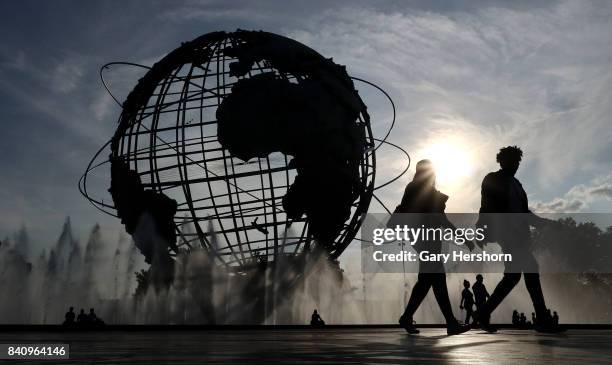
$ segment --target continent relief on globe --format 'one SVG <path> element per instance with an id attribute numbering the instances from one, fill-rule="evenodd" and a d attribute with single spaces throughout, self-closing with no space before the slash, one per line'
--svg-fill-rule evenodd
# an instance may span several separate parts
<path id="1" fill-rule="evenodd" d="M 359 165 L 365 146 L 365 132 L 356 123 L 360 112 L 340 101 L 337 93 L 330 90 L 329 83 L 312 78 L 293 83 L 272 73 L 265 73 L 239 80 L 232 88 L 231 92 L 221 103 L 216 112 L 219 142 L 235 157 L 245 161 L 255 158 L 263 158 L 274 152 L 280 152 L 293 157 L 289 165 L 297 170 L 297 176 L 283 199 L 283 207 L 290 219 L 300 219 L 305 213 L 314 238 L 324 245 L 332 244 L 350 216 L 352 204 L 358 196 L 359 178 Z"/>
<path id="2" fill-rule="evenodd" d="M 129 169 L 128 165 L 121 158 L 111 157 L 111 186 L 109 190 L 114 201 L 117 214 L 128 233 L 132 236 L 137 247 L 145 257 L 145 262 L 150 264 L 155 262 L 159 266 L 170 266 L 172 261 L 168 252 L 168 247 L 177 252 L 178 250 L 173 218 L 177 210 L 177 202 L 162 193 L 145 189 L 137 172 Z"/>

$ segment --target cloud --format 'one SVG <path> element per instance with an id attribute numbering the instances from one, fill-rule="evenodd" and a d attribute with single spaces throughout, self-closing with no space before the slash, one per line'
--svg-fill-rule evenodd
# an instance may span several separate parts
<path id="1" fill-rule="evenodd" d="M 17 102 L 12 105 L 17 113 L 30 121 L 35 120 L 39 121 L 40 129 L 47 123 L 63 129 L 69 134 L 74 134 L 75 140 L 81 143 L 88 140 L 100 143 L 104 141 L 104 132 L 109 131 L 111 126 L 98 123 L 86 123 L 82 121 L 90 116 L 90 104 L 96 104 L 91 95 L 96 95 L 100 88 L 96 70 L 97 62 L 90 57 L 72 53 L 64 55 L 60 58 L 51 60 L 38 60 L 27 53 L 20 58 L 19 68 L 9 72 L 0 72 L 0 92 Z M 49 73 L 47 67 L 51 69 Z"/>
<path id="2" fill-rule="evenodd" d="M 464 187 L 452 192 L 449 207 L 456 211 L 475 209 L 479 203 L 478 187 L 485 173 L 497 169 L 495 154 L 501 146 L 519 144 L 526 154 L 519 176 L 529 192 L 544 197 L 558 196 L 568 184 L 579 184 L 612 168 L 612 162 L 607 158 L 612 131 L 609 127 L 612 89 L 611 48 L 601 46 L 609 40 L 612 26 L 603 14 L 610 14 L 610 7 L 602 7 L 588 2 L 579 4 L 567 1 L 531 9 L 492 6 L 466 11 L 455 9 L 451 12 L 361 8 L 346 8 L 341 11 L 328 11 L 296 28 L 287 27 L 288 34 L 347 67 L 351 74 L 374 81 L 389 91 L 398 107 L 398 123 L 390 139 L 407 149 L 416 160 L 428 156 L 417 156 L 421 146 L 445 136 L 462 139 L 476 157 L 474 172 Z M 379 106 L 372 105 L 374 133 L 383 135 L 386 121 Z M 402 190 L 396 186 L 382 193 L 387 201 L 397 201 Z M 390 150 L 379 153 L 380 160 L 392 160 L 400 155 Z M 367 104 L 371 105 L 371 93 L 366 91 L 361 92 Z M 385 168 L 380 164 L 379 175 L 386 176 Z"/>
<path id="3" fill-rule="evenodd" d="M 73 91 L 78 87 L 84 71 L 82 66 L 78 64 L 69 61 L 67 62 L 59 63 L 55 68 L 51 76 L 51 81 L 54 88 L 58 91 L 62 93 L 67 93 Z"/>
<path id="4" fill-rule="evenodd" d="M 592 189 L 590 192 L 591 195 L 596 196 L 603 197 L 608 199 L 612 199 L 612 183 L 610 184 L 606 184 Z"/>
<path id="5" fill-rule="evenodd" d="M 25 52 L 22 50 L 18 50 L 15 55 L 3 55 L 4 60 L 0 61 L 0 70 L 5 71 L 9 70 L 10 71 L 21 71 L 25 70 L 27 63 Z"/>
<path id="6" fill-rule="evenodd" d="M 573 187 L 562 197 L 555 198 L 548 202 L 535 202 L 532 206 L 534 211 L 542 213 L 570 213 L 583 211 L 588 208 L 592 203 L 602 201 L 612 201 L 612 174 L 606 177 L 596 179 L 588 184 L 580 184 Z"/>
<path id="7" fill-rule="evenodd" d="M 51 210 L 81 216 L 83 220 L 97 220 L 100 215 L 76 192 L 76 182 L 89 158 L 112 134 L 120 112 L 105 93 L 99 81 L 98 67 L 112 60 L 157 60 L 182 42 L 212 30 L 261 29 L 288 35 L 344 65 L 351 74 L 376 82 L 392 95 L 398 110 L 397 124 L 390 139 L 412 153 L 413 161 L 427 157 L 418 155 L 431 141 L 449 138 L 460 141 L 474 160 L 473 171 L 450 191 L 449 211 L 472 211 L 478 208 L 480 183 L 485 173 L 496 169 L 495 152 L 504 145 L 519 144 L 526 154 L 518 176 L 529 193 L 551 209 L 586 209 L 596 201 L 609 201 L 609 187 L 592 181 L 604 171 L 612 171 L 612 130 L 608 125 L 612 109 L 612 51 L 610 44 L 612 5 L 592 2 L 482 2 L 478 1 L 428 2 L 356 2 L 224 2 L 181 1 L 167 5 L 72 3 L 40 20 L 40 26 L 15 31 L 9 21 L 0 25 L 0 30 L 9 35 L 0 47 L 0 85 L 3 131 L 0 135 L 0 171 L 9 171 L 0 183 L 5 208 L 11 206 L 18 211 L 2 210 L 0 221 L 20 225 L 22 214 L 34 223 L 46 222 Z M 375 136 L 385 135 L 391 112 L 385 99 L 371 88 L 356 84 L 370 111 Z M 400 153 L 384 146 L 378 152 L 377 183 L 385 182 L 404 167 Z M 117 72 L 111 86 L 121 101 L 138 79 L 128 70 Z M 390 207 L 394 208 L 412 171 L 402 179 L 377 192 Z M 590 187 L 590 192 L 565 196 L 572 186 Z M 12 11 L 22 24 L 28 24 L 24 11 Z M 38 209 L 43 197 L 45 212 Z M 62 222 L 48 222 L 53 229 Z M 372 211 L 382 211 L 373 202 Z"/>

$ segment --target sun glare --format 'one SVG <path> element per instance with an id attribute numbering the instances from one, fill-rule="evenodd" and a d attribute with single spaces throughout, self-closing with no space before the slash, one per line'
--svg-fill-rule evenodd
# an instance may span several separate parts
<path id="1" fill-rule="evenodd" d="M 418 159 L 428 159 L 432 161 L 436 172 L 436 182 L 439 187 L 453 190 L 461 185 L 466 179 L 472 175 L 474 166 L 474 159 L 467 146 L 462 141 L 452 138 L 446 138 L 432 141 L 418 154 Z"/>

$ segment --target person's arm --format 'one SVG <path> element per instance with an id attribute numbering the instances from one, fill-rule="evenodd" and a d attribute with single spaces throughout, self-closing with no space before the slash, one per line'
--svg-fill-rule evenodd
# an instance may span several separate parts
<path id="1" fill-rule="evenodd" d="M 460 303 L 460 309 L 461 309 L 465 308 L 463 306 L 463 304 L 465 300 L 465 294 L 462 290 L 462 297 Z"/>
<path id="2" fill-rule="evenodd" d="M 526 193 L 523 187 L 519 182 L 523 195 L 523 205 L 526 212 L 526 217 L 528 224 L 534 227 L 539 228 L 549 225 L 555 224 L 556 222 L 552 220 L 540 217 L 531 211 L 528 206 L 528 198 Z"/>
<path id="3" fill-rule="evenodd" d="M 398 207 L 400 207 L 400 212 L 405 213 L 406 208 L 411 205 L 415 197 L 414 189 L 413 185 L 409 184 L 405 187 L 402 197 L 402 198 Z"/>
<path id="4" fill-rule="evenodd" d="M 401 222 L 406 219 L 403 213 L 407 213 L 407 207 L 412 196 L 412 195 L 408 185 L 404 191 L 402 198 L 399 205 L 394 210 L 386 224 L 386 228 L 394 228 L 407 222 Z"/>
<path id="5" fill-rule="evenodd" d="M 440 227 L 443 228 L 449 228 L 454 230 L 456 229 L 455 225 L 451 222 L 450 221 L 445 213 L 441 213 L 440 218 Z"/>
<path id="6" fill-rule="evenodd" d="M 451 221 L 450 223 L 450 221 L 445 213 L 441 213 L 440 222 L 441 220 L 441 228 L 449 228 L 455 231 L 456 227 Z M 473 241 L 467 240 L 462 244 L 457 244 L 455 245 L 460 246 L 464 245 L 467 246 L 470 251 L 473 251 L 475 244 Z"/>
<path id="7" fill-rule="evenodd" d="M 440 193 L 439 199 L 441 199 L 440 206 L 441 204 L 441 209 L 439 210 L 443 213 L 439 213 L 439 217 L 438 222 L 440 227 L 444 229 L 449 228 L 456 231 L 456 226 L 450 221 L 445 213 L 444 213 L 446 205 L 446 201 L 447 197 L 443 194 Z M 475 246 L 474 242 L 466 240 L 465 244 L 471 252 Z M 460 247 L 462 245 L 456 244 Z"/>
<path id="8" fill-rule="evenodd" d="M 481 204 L 480 213 L 490 213 L 494 212 L 499 209 L 495 207 L 497 199 L 496 196 L 497 189 L 496 188 L 497 184 L 495 184 L 494 180 L 494 176 L 492 173 L 487 175 L 483 179 L 481 186 Z"/>
<path id="9" fill-rule="evenodd" d="M 448 196 L 434 189 L 434 200 L 433 204 L 435 205 L 434 210 L 437 214 L 437 225 L 442 228 L 446 228 L 457 229 L 454 225 L 448 218 L 446 214 L 445 215 L 446 201 L 448 200 Z"/>
<path id="10" fill-rule="evenodd" d="M 529 224 L 530 225 L 537 228 L 540 228 L 548 226 L 552 226 L 561 225 L 557 221 L 546 218 L 541 217 L 537 215 L 530 210 L 529 210 L 527 214 L 527 220 Z"/>
<path id="11" fill-rule="evenodd" d="M 494 205 L 495 199 L 494 176 L 491 172 L 483 178 L 481 185 L 481 205 L 479 211 L 478 219 L 476 223 L 476 228 L 482 228 L 486 226 L 491 226 L 490 218 L 490 213 L 494 212 L 496 207 Z M 475 242 L 481 250 L 486 244 L 491 241 L 488 232 L 484 240 Z"/>

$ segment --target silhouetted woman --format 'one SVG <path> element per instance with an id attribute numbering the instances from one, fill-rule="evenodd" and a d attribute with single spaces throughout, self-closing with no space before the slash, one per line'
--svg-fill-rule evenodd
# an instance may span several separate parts
<path id="1" fill-rule="evenodd" d="M 420 160 L 416 166 L 416 172 L 412 181 L 407 185 L 400 205 L 396 208 L 395 213 L 430 213 L 418 215 L 419 221 L 427 227 L 455 228 L 447 219 L 444 212 L 448 196 L 435 189 L 435 173 L 432 163 L 428 160 Z M 445 318 L 447 325 L 447 334 L 452 335 L 462 333 L 470 329 L 470 325 L 461 325 L 454 316 L 449 299 L 443 263 L 438 261 L 419 262 L 419 272 L 417 281 L 413 288 L 408 304 L 399 321 L 400 325 L 409 333 L 414 334 L 419 333 L 413 323 L 413 316 L 427 294 L 432 287 L 437 302 Z M 432 240 L 412 246 L 418 251 L 426 250 L 432 253 L 440 253 L 441 242 Z"/>
<path id="2" fill-rule="evenodd" d="M 472 316 L 474 301 L 474 297 L 470 289 L 470 285 L 469 281 L 465 280 L 463 282 L 464 288 L 462 292 L 462 297 L 460 303 L 460 309 L 466 309 L 466 317 L 464 323 L 466 324 L 470 324 L 470 320 Z"/>

